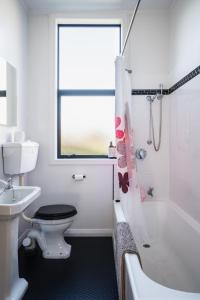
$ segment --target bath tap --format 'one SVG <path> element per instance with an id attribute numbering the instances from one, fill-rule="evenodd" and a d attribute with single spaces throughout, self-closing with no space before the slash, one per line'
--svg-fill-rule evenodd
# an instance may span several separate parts
<path id="1" fill-rule="evenodd" d="M 147 151 L 146 150 L 142 148 L 138 148 L 135 153 L 137 159 L 142 160 L 144 160 L 145 159 L 147 155 Z"/>
<path id="2" fill-rule="evenodd" d="M 155 196 L 153 194 L 154 188 L 153 187 L 149 187 L 148 191 L 147 189 L 147 194 L 152 197 Z"/>

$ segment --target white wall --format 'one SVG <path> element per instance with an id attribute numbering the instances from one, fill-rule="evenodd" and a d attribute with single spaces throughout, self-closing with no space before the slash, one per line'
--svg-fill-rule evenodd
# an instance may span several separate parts
<path id="1" fill-rule="evenodd" d="M 200 31 L 199 26 L 200 21 L 199 18 L 199 10 L 200 4 L 198 0 L 174 0 L 170 10 L 170 64 L 169 73 L 170 80 L 172 84 L 177 81 L 199 65 L 200 64 L 199 53 L 200 46 L 199 31 Z"/>
<path id="2" fill-rule="evenodd" d="M 36 169 L 29 176 L 29 184 L 42 186 L 42 194 L 35 204 L 30 207 L 29 212 L 32 216 L 36 209 L 43 205 L 59 203 L 68 204 L 72 204 L 77 207 L 78 213 L 76 220 L 72 226 L 74 234 L 111 234 L 113 220 L 112 219 L 112 201 L 113 197 L 112 192 L 112 172 L 113 168 L 112 164 L 103 163 L 99 160 L 92 164 L 88 164 L 86 159 L 81 162 L 68 164 L 64 162 L 58 163 L 54 161 L 54 151 L 56 140 L 54 133 L 55 129 L 56 98 L 55 95 L 55 75 L 54 62 L 55 56 L 54 49 L 55 41 L 52 42 L 52 35 L 54 39 L 54 32 L 52 32 L 51 22 L 54 17 L 46 15 L 31 15 L 29 18 L 29 61 L 28 65 L 29 71 L 29 94 L 27 112 L 27 131 L 28 137 L 40 143 L 40 147 L 38 163 Z M 86 14 L 69 14 L 59 15 L 60 18 L 85 18 L 90 17 L 90 15 Z M 78 173 L 82 173 L 86 175 L 86 179 L 82 182 L 74 182 L 72 175 Z M 96 13 L 91 13 L 91 18 L 110 18 L 109 14 L 102 13 L 100 17 Z M 120 14 L 114 14 L 115 18 L 119 18 Z"/>
<path id="3" fill-rule="evenodd" d="M 49 42 L 50 34 L 49 15 L 33 15 L 29 17 L 27 33 L 27 16 L 25 8 L 16 0 L 0 1 L 0 55 L 16 67 L 17 71 L 18 103 L 18 127 L 26 131 L 28 137 L 40 143 L 40 149 L 39 158 L 36 170 L 29 175 L 29 184 L 42 186 L 42 195 L 30 209 L 28 213 L 32 214 L 41 204 L 64 203 L 69 203 L 77 206 L 79 214 L 73 226 L 74 233 L 85 231 L 95 234 L 101 233 L 108 234 L 112 226 L 112 165 L 94 164 L 52 164 L 52 143 L 54 139 L 54 133 L 52 129 L 54 122 L 54 114 L 52 100 L 49 93 L 50 85 Z M 163 97 L 163 135 L 160 153 L 155 153 L 146 143 L 148 136 L 148 105 L 144 96 L 133 96 L 133 116 L 135 124 L 136 145 L 148 149 L 148 156 L 144 162 L 138 162 L 139 175 L 141 184 L 146 188 L 152 185 L 155 189 L 155 199 L 165 199 L 170 198 L 196 220 L 200 221 L 199 187 L 200 169 L 199 155 L 200 151 L 199 124 L 199 95 L 200 77 L 196 78 L 169 97 Z M 131 36 L 129 48 L 127 55 L 127 65 L 133 69 L 132 82 L 132 88 L 155 88 L 162 82 L 165 88 L 174 83 L 200 64 L 199 54 L 200 50 L 200 21 L 199 17 L 200 5 L 199 0 L 175 0 L 170 10 L 139 10 Z M 9 140 L 9 136 L 13 128 L 0 126 L 0 144 Z M 88 176 L 84 182 L 74 182 L 71 177 L 73 173 L 83 173 Z M 29 48 L 28 63 L 28 95 L 27 92 L 27 44 Z M 113 13 L 116 18 L 123 17 L 127 14 Z M 3 177 L 2 164 L 0 160 L 0 178 Z M 73 17 L 87 17 L 87 13 Z M 101 15 L 105 18 L 110 16 L 102 12 Z M 21 223 L 21 233 L 26 225 Z M 98 16 L 91 12 L 90 16 L 94 18 Z M 124 29 L 129 21 L 127 16 Z M 169 196 L 169 178 L 170 180 L 170 197 Z M 154 108 L 158 110 L 158 104 Z"/>
<path id="4" fill-rule="evenodd" d="M 30 208 L 29 213 L 32 214 L 41 204 L 66 203 L 74 204 L 78 209 L 79 213 L 73 227 L 78 233 L 85 228 L 85 232 L 92 231 L 97 228 L 101 232 L 108 232 L 112 227 L 112 166 L 99 164 L 93 165 L 88 165 L 84 163 L 77 165 L 56 164 L 51 162 L 53 157 L 52 153 L 54 138 L 54 122 L 55 106 L 51 103 L 57 100 L 52 97 L 53 92 L 50 92 L 54 83 L 51 77 L 54 72 L 51 65 L 54 57 L 49 48 L 52 45 L 51 40 L 52 33 L 50 23 L 52 16 L 34 14 L 29 17 L 29 89 L 27 131 L 29 138 L 38 141 L 40 145 L 39 158 L 37 168 L 29 176 L 29 183 L 32 185 L 38 185 L 42 187 L 42 195 L 34 205 Z M 136 24 L 136 32 L 133 32 L 132 42 L 130 51 L 126 54 L 129 59 L 131 56 L 131 68 L 133 68 L 133 88 L 156 88 L 160 82 L 166 83 L 167 78 L 168 44 L 166 38 L 168 35 L 168 13 L 162 10 L 158 12 L 157 10 L 151 11 L 147 10 L 139 13 Z M 148 157 L 142 165 L 139 172 L 143 186 L 147 188 L 152 185 L 155 189 L 155 199 L 167 198 L 169 190 L 168 161 L 168 151 L 167 124 L 168 108 L 164 97 L 164 119 L 163 142 L 161 152 L 155 154 L 153 150 L 149 150 Z M 145 97 L 134 97 L 135 109 L 133 113 L 136 122 L 137 144 L 143 147 L 147 148 L 146 141 L 148 137 L 148 108 Z M 84 172 L 87 176 L 86 181 L 79 183 L 75 183 L 70 176 L 76 173 Z M 125 20 L 124 27 L 125 33 L 130 16 L 127 14 L 113 13 L 112 14 L 116 19 L 121 17 Z M 109 14 L 101 13 L 101 17 L 109 17 Z M 91 13 L 93 20 L 98 14 Z M 82 17 L 86 17 L 89 15 L 85 13 Z M 69 18 L 74 16 L 70 13 Z M 35 114 L 31 113 L 34 111 L 38 112 Z M 159 181 L 162 175 L 163 180 Z M 59 17 L 65 17 L 65 14 Z M 77 14 L 75 17 L 81 17 Z"/>
<path id="5" fill-rule="evenodd" d="M 176 91 L 170 98 L 170 152 L 170 178 L 171 194 L 170 198 L 184 210 L 188 214 L 200 222 L 200 192 L 199 188 L 200 168 L 200 124 L 199 120 L 200 110 L 200 103 L 199 99 L 200 91 L 200 76 L 197 77 Z M 176 0 L 171 8 L 171 41 L 170 64 L 170 79 L 177 81 L 195 68 L 200 64 L 200 20 L 199 16 L 200 12 L 200 4 L 199 0 Z"/>
<path id="6" fill-rule="evenodd" d="M 199 121 L 200 101 L 199 103 L 200 81 L 200 77 L 198 76 L 171 95 L 163 98 L 163 135 L 161 149 L 160 153 L 156 153 L 145 144 L 148 137 L 148 106 L 144 96 L 133 96 L 133 117 L 135 124 L 135 128 L 136 144 L 148 149 L 148 155 L 144 162 L 138 162 L 138 167 L 140 182 L 144 187 L 153 186 L 155 189 L 155 199 L 170 199 L 180 206 L 184 211 L 198 221 L 200 221 L 199 183 L 200 173 L 200 160 L 199 156 L 200 150 L 200 141 L 199 134 L 200 128 Z M 131 42 L 129 54 L 131 57 L 130 65 L 133 71 L 132 80 L 132 88 L 156 88 L 160 82 L 164 82 L 164 87 L 169 87 L 186 75 L 200 64 L 200 21 L 199 17 L 200 7 L 200 2 L 197 0 L 174 0 L 169 10 L 154 10 L 139 11 L 131 36 Z M 156 114 L 158 117 L 158 110 Z"/>
<path id="7" fill-rule="evenodd" d="M 17 72 L 17 88 L 18 110 L 18 126 L 21 130 L 25 128 L 25 112 L 26 90 L 26 81 L 27 73 L 26 75 L 27 53 L 27 19 L 26 12 L 24 8 L 19 2 L 18 0 L 8 0 L 6 1 L 0 1 L 0 56 L 7 60 L 9 62 L 16 68 Z M 13 128 L 2 126 L 0 124 L 0 145 L 4 142 L 9 140 L 11 131 L 13 130 Z M 0 160 L 0 178 L 4 177 L 3 176 L 2 163 Z"/>
<path id="8" fill-rule="evenodd" d="M 1 0 L 0 5 L 0 56 L 4 58 L 16 68 L 17 72 L 17 100 L 18 102 L 17 107 L 17 112 L 18 126 L 15 128 L 3 126 L 0 125 L 0 145 L 5 142 L 9 141 L 11 132 L 18 129 L 25 130 L 26 100 L 27 102 L 26 86 L 27 88 L 27 16 L 25 8 L 22 6 L 18 0 Z M 4 178 L 3 173 L 2 157 L 0 157 L 0 178 Z M 22 221 L 20 224 L 20 233 L 23 232 L 26 225 Z"/>
<path id="9" fill-rule="evenodd" d="M 112 165 L 89 165 L 85 163 L 79 164 L 58 164 L 52 163 L 52 154 L 54 138 L 54 117 L 55 109 L 52 100 L 52 93 L 47 92 L 53 88 L 50 84 L 52 73 L 49 55 L 52 55 L 49 50 L 51 34 L 48 15 L 34 15 L 29 17 L 29 94 L 27 112 L 27 131 L 29 138 L 40 142 L 40 151 L 37 169 L 29 175 L 29 184 L 42 186 L 42 195 L 30 210 L 31 215 L 41 204 L 68 203 L 78 206 L 79 214 L 72 228 L 79 232 L 83 229 L 87 232 L 96 229 L 100 232 L 108 232 L 112 225 Z M 199 171 L 197 167 L 199 147 L 198 134 L 198 103 L 197 94 L 199 90 L 199 77 L 179 90 L 172 96 L 163 98 L 163 129 L 161 151 L 157 153 L 145 143 L 148 138 L 149 107 L 144 96 L 133 96 L 133 118 L 135 123 L 136 145 L 148 149 L 148 155 L 145 161 L 138 162 L 139 178 L 141 183 L 146 189 L 151 186 L 155 189 L 154 199 L 163 200 L 171 198 L 195 218 L 199 218 L 198 185 Z M 199 64 L 199 54 L 200 43 L 197 37 L 199 33 L 199 1 L 175 0 L 170 10 L 155 9 L 139 11 L 131 36 L 129 48 L 127 55 L 127 66 L 133 69 L 132 82 L 132 88 L 157 88 L 159 84 L 163 83 L 164 87 L 168 87 L 185 75 Z M 84 182 L 78 183 L 73 182 L 71 175 L 82 172 L 88 176 Z M 157 125 L 158 117 L 158 102 L 154 104 Z M 95 13 L 90 15 L 95 19 Z M 75 16 L 80 18 L 80 13 Z M 71 13 L 67 17 L 73 17 Z M 81 16 L 87 17 L 86 13 Z"/>
<path id="10" fill-rule="evenodd" d="M 168 72 L 169 50 L 169 19 L 168 10 L 157 9 L 153 10 L 139 10 L 131 33 L 130 48 L 130 67 L 133 71 L 132 78 L 132 89 L 152 89 L 159 88 L 160 83 L 164 84 L 164 88 L 168 87 Z M 155 152 L 152 145 L 147 145 L 149 133 L 149 103 L 146 99 L 146 96 L 133 96 L 133 110 L 132 115 L 134 124 L 136 147 L 142 147 L 148 151 L 147 158 L 143 161 L 137 161 L 139 179 L 140 183 L 146 190 L 150 187 L 154 187 L 154 199 L 159 200 L 168 199 L 169 195 L 169 137 L 168 133 L 169 123 L 169 113 L 168 96 L 163 97 L 163 123 L 161 148 L 159 152 Z M 155 100 L 153 104 L 153 108 L 155 117 L 155 121 L 156 137 L 158 137 L 158 131 L 159 101 Z M 151 199 L 151 196 L 146 199 Z"/>

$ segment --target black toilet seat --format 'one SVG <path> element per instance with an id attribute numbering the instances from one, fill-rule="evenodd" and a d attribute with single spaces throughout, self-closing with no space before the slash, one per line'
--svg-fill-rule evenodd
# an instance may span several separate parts
<path id="1" fill-rule="evenodd" d="M 75 216 L 77 213 L 77 211 L 75 207 L 71 205 L 46 205 L 48 206 L 43 206 L 39 208 L 39 209 L 35 214 L 34 218 L 44 220 L 59 220 L 69 218 Z"/>

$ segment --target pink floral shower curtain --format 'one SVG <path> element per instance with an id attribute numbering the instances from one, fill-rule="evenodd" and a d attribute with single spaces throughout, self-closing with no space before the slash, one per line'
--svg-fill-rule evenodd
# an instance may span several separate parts
<path id="1" fill-rule="evenodd" d="M 137 172 L 135 156 L 134 133 L 131 118 L 132 103 L 131 92 L 131 85 L 130 74 L 125 70 L 124 59 L 122 56 L 118 56 L 115 63 L 116 65 L 116 114 L 115 122 L 116 130 L 116 141 L 117 163 L 117 170 L 119 182 L 120 198 L 125 216 L 133 230 L 136 239 L 136 243 L 146 242 L 148 241 L 146 230 L 143 214 L 142 202 L 140 188 L 137 179 Z"/>

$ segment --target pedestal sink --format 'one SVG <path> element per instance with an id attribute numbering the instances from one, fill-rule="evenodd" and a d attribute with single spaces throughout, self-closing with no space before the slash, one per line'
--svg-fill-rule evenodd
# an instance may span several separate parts
<path id="1" fill-rule="evenodd" d="M 5 190 L 0 196 L 0 300 L 21 300 L 27 288 L 28 284 L 25 279 L 19 278 L 18 263 L 18 235 L 19 215 L 40 195 L 41 191 L 40 187 L 19 186 L 21 187 L 14 186 L 13 189 Z"/>

